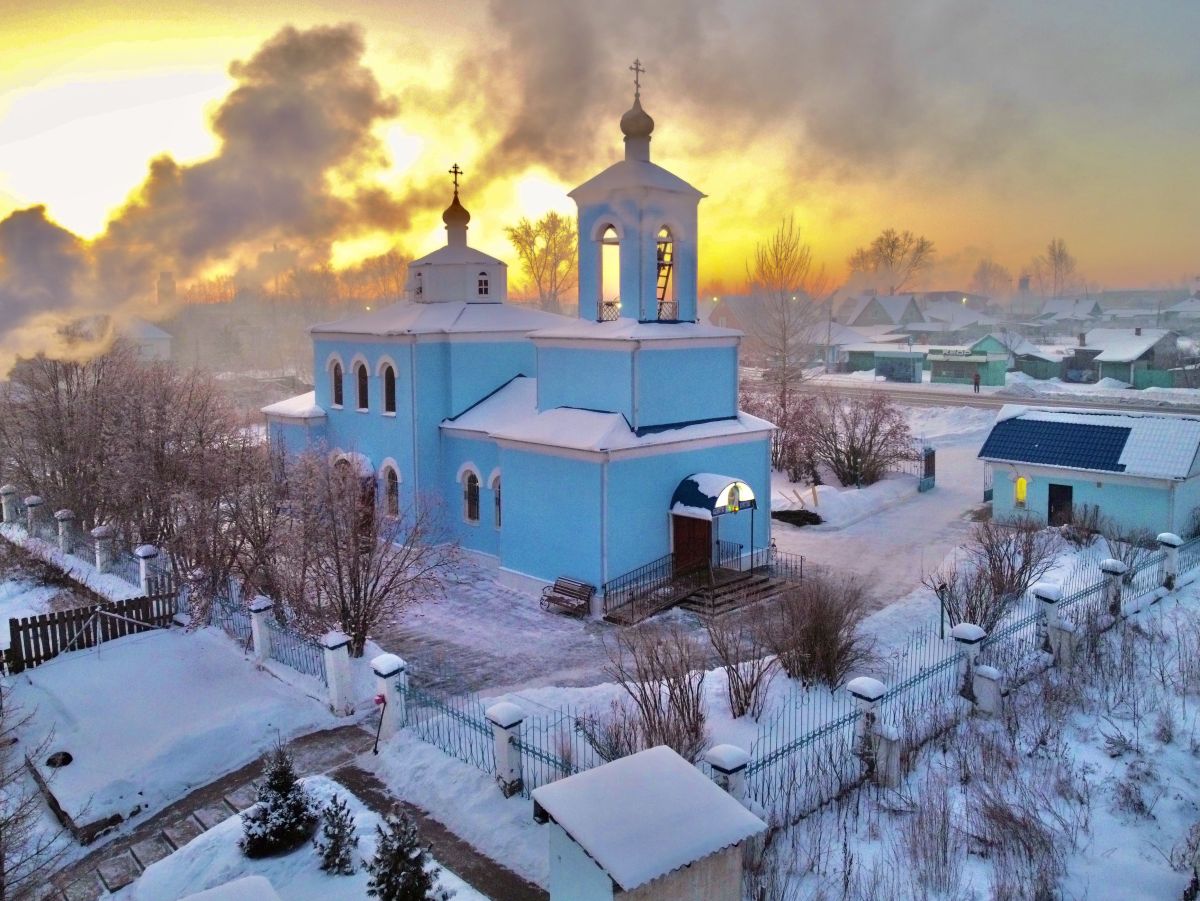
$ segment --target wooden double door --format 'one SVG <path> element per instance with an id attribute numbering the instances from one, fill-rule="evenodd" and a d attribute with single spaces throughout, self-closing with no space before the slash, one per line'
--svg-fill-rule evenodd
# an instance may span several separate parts
<path id="1" fill-rule="evenodd" d="M 712 557 L 712 521 L 685 516 L 672 515 L 672 551 L 675 556 L 675 566 L 678 571 L 685 571 L 710 565 Z"/>

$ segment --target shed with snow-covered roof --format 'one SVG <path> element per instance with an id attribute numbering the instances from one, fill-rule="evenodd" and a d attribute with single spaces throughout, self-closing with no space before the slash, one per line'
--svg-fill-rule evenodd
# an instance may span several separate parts
<path id="1" fill-rule="evenodd" d="M 1031 408 L 1010 405 L 1003 407 L 978 456 L 989 464 L 993 477 L 993 513 L 996 518 L 1030 517 L 1053 525 L 1071 522 L 1084 507 L 1096 507 L 1100 515 L 1126 528 L 1149 530 L 1150 534 L 1187 529 L 1200 508 L 1200 418 L 1157 413 Z"/>
<path id="2" fill-rule="evenodd" d="M 611 901 L 616 897 L 639 901 L 704 898 L 708 901 L 738 901 L 741 897 L 743 843 L 766 830 L 766 824 L 668 747 L 658 746 L 533 790 L 536 820 L 549 826 L 551 901 Z"/>

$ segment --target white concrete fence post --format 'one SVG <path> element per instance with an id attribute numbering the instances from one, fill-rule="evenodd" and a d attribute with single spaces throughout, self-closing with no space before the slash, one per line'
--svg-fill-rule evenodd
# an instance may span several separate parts
<path id="1" fill-rule="evenodd" d="M 351 639 L 345 633 L 335 630 L 327 633 L 321 637 L 320 643 L 323 650 L 329 702 L 332 712 L 338 716 L 348 716 L 354 713 L 354 702 L 349 654 L 349 646 Z"/>
<path id="2" fill-rule="evenodd" d="M 97 572 L 104 573 L 109 571 L 112 560 L 112 547 L 115 531 L 111 525 L 106 523 L 97 526 L 91 530 L 90 534 L 94 541 L 95 565 Z"/>
<path id="3" fill-rule="evenodd" d="M 1164 532 L 1157 535 L 1157 543 L 1164 554 L 1163 569 L 1163 586 L 1169 590 L 1174 589 L 1179 577 L 1179 547 L 1185 542 L 1179 535 L 1169 532 Z"/>
<path id="4" fill-rule="evenodd" d="M 963 659 L 960 669 L 961 683 L 960 695 L 974 703 L 973 674 L 982 643 L 988 634 L 983 628 L 973 623 L 960 622 L 951 629 L 950 635 Z"/>
<path id="5" fill-rule="evenodd" d="M 26 526 L 29 537 L 37 537 L 37 532 L 41 517 L 41 508 L 44 504 L 43 498 L 37 495 L 30 495 L 23 500 L 27 509 L 27 521 Z"/>
<path id="6" fill-rule="evenodd" d="M 71 510 L 62 509 L 55 512 L 54 518 L 57 522 L 59 550 L 64 554 L 72 553 L 74 546 L 74 538 L 73 534 L 75 515 Z"/>
<path id="7" fill-rule="evenodd" d="M 1059 624 L 1060 620 L 1058 608 L 1058 604 L 1061 599 L 1061 589 L 1058 584 L 1049 582 L 1038 582 L 1030 588 L 1030 592 L 1038 603 L 1044 630 L 1043 650 L 1052 654 L 1051 633 Z"/>
<path id="8" fill-rule="evenodd" d="M 255 658 L 257 662 L 262 663 L 269 659 L 271 654 L 271 633 L 267 619 L 273 609 L 273 602 L 267 597 L 263 595 L 258 595 L 251 600 L 248 607 L 250 615 L 252 640 Z"/>
<path id="9" fill-rule="evenodd" d="M 1100 561 L 1100 568 L 1107 578 L 1107 582 L 1105 590 L 1108 611 L 1112 616 L 1117 617 L 1121 615 L 1122 591 L 1124 578 L 1129 568 L 1124 562 L 1111 558 Z"/>
<path id="10" fill-rule="evenodd" d="M 711 766 L 713 781 L 721 788 L 740 802 L 746 803 L 746 779 L 745 772 L 750 760 L 749 754 L 741 748 L 730 744 L 720 744 L 710 748 L 705 755 L 705 760 Z"/>
<path id="11" fill-rule="evenodd" d="M 150 594 L 150 563 L 159 556 L 159 551 L 155 546 L 148 544 L 138 545 L 133 552 L 138 561 L 139 567 L 139 587 L 144 596 Z"/>
<path id="12" fill-rule="evenodd" d="M 846 683 L 846 689 L 855 699 L 862 715 L 856 721 L 855 753 L 863 760 L 871 776 L 880 784 L 895 785 L 899 778 L 899 734 L 894 728 L 884 726 L 879 722 L 878 707 L 887 690 L 883 682 L 870 677 L 858 677 Z"/>
<path id="13" fill-rule="evenodd" d="M 976 710 L 987 715 L 997 716 L 1001 713 L 1003 703 L 1002 680 L 1000 671 L 993 667 L 985 665 L 975 667 L 973 679 L 973 689 L 975 696 Z"/>
<path id="14" fill-rule="evenodd" d="M 394 736 L 407 722 L 407 704 L 408 674 L 406 661 L 394 654 L 382 654 L 372 659 L 371 666 L 376 678 L 377 691 L 375 700 L 377 705 L 381 707 L 380 739 L 385 740 Z"/>
<path id="15" fill-rule="evenodd" d="M 0 510 L 2 510 L 3 522 L 6 524 L 15 524 L 18 518 L 17 505 L 19 491 L 17 487 L 9 484 L 0 487 Z"/>
<path id="16" fill-rule="evenodd" d="M 525 711 L 515 703 L 503 701 L 488 707 L 484 714 L 492 725 L 495 744 L 496 778 L 504 797 L 511 797 L 521 791 L 523 786 L 521 755 L 517 743 L 520 737 L 521 725 L 525 717 Z"/>

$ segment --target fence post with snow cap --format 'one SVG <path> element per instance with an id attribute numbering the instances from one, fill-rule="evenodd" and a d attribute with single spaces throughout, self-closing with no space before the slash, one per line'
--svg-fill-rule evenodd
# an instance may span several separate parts
<path id="1" fill-rule="evenodd" d="M 23 500 L 27 510 L 27 521 L 26 526 L 29 537 L 37 537 L 38 528 L 41 517 L 41 508 L 44 504 L 43 498 L 37 495 L 30 495 Z"/>
<path id="2" fill-rule="evenodd" d="M 523 789 L 521 754 L 517 744 L 520 738 L 521 727 L 526 712 L 514 702 L 501 701 L 486 709 L 485 714 L 492 726 L 495 745 L 496 779 L 505 797 L 512 797 Z"/>
<path id="3" fill-rule="evenodd" d="M 267 597 L 263 595 L 257 595 L 250 603 L 248 608 L 250 614 L 252 639 L 255 659 L 261 663 L 267 660 L 271 653 L 271 636 L 267 618 L 273 609 L 273 602 Z"/>
<path id="4" fill-rule="evenodd" d="M 1108 580 L 1105 589 L 1108 612 L 1115 617 L 1121 615 L 1122 585 L 1126 574 L 1130 568 L 1123 562 L 1113 558 L 1108 558 L 1100 562 L 1100 568 Z"/>
<path id="5" fill-rule="evenodd" d="M 58 530 L 58 538 L 59 550 L 64 554 L 70 554 L 74 548 L 73 533 L 75 514 L 70 509 L 59 509 L 54 515 Z"/>
<path id="6" fill-rule="evenodd" d="M 329 702 L 331 710 L 335 715 L 344 716 L 352 715 L 354 711 L 354 701 L 349 656 L 349 646 L 351 639 L 341 631 L 333 630 L 321 636 L 319 643 L 323 650 Z"/>
<path id="7" fill-rule="evenodd" d="M 139 587 L 143 594 L 148 595 L 150 591 L 150 563 L 159 556 L 159 551 L 154 545 L 144 544 L 138 546 L 133 553 L 139 563 Z"/>
<path id="8" fill-rule="evenodd" d="M 962 658 L 960 673 L 962 677 L 962 686 L 959 694 L 971 701 L 975 701 L 973 686 L 975 665 L 981 648 L 981 644 L 987 635 L 986 631 L 981 627 L 973 623 L 961 622 L 952 627 L 950 634 Z"/>
<path id="9" fill-rule="evenodd" d="M 1184 542 L 1180 536 L 1171 532 L 1162 532 L 1157 537 L 1157 542 L 1164 555 L 1163 564 L 1163 586 L 1169 590 L 1174 588 L 1178 580 L 1179 574 L 1179 548 Z"/>
<path id="10" fill-rule="evenodd" d="M 999 715 L 1002 709 L 1003 698 L 1002 687 L 1002 677 L 1000 671 L 992 666 L 980 665 L 975 668 L 973 678 L 973 685 L 976 709 L 980 712 L 993 716 Z"/>
<path id="11" fill-rule="evenodd" d="M 854 697 L 861 714 L 855 722 L 855 753 L 867 761 L 869 768 L 874 769 L 874 750 L 871 736 L 877 717 L 878 705 L 886 691 L 886 686 L 879 680 L 865 676 L 852 679 L 845 686 L 847 692 Z"/>
<path id="12" fill-rule="evenodd" d="M 97 526 L 91 530 L 90 534 L 94 541 L 95 567 L 98 573 L 108 573 L 112 560 L 112 544 L 115 531 L 111 525 L 106 523 Z"/>
<path id="13" fill-rule="evenodd" d="M 719 744 L 710 748 L 705 754 L 705 759 L 711 768 L 714 782 L 733 797 L 744 804 L 746 800 L 746 782 L 745 771 L 751 759 L 748 753 L 740 747 L 728 744 Z"/>
<path id="14" fill-rule="evenodd" d="M 377 685 L 376 702 L 381 708 L 381 718 L 379 730 L 379 737 L 385 740 L 395 735 L 407 722 L 407 699 L 408 675 L 406 662 L 398 656 L 390 653 L 379 655 L 372 659 L 371 664 Z"/>
<path id="15" fill-rule="evenodd" d="M 18 517 L 18 497 L 19 491 L 17 487 L 9 484 L 0 487 L 0 510 L 2 510 L 3 522 L 7 524 L 15 523 Z"/>

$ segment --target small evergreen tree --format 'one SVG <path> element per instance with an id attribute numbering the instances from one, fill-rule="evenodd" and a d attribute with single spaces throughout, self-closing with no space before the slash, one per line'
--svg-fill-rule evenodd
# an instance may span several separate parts
<path id="1" fill-rule="evenodd" d="M 410 818 L 402 814 L 387 817 L 386 826 L 377 826 L 377 847 L 373 860 L 363 862 L 371 876 L 366 894 L 381 901 L 448 901 L 454 893 L 436 889 L 436 881 L 440 871 L 436 866 L 427 866 L 429 861 L 427 851 L 420 846 L 415 826 Z"/>
<path id="2" fill-rule="evenodd" d="M 311 836 L 317 820 L 317 807 L 312 797 L 298 780 L 291 757 L 281 743 L 272 752 L 267 763 L 263 781 L 258 790 L 258 803 L 242 813 L 243 835 L 240 845 L 247 857 L 258 858 L 290 851 L 302 844 Z"/>
<path id="3" fill-rule="evenodd" d="M 349 875 L 355 872 L 353 853 L 358 844 L 358 837 L 355 833 L 353 820 L 346 800 L 334 795 L 328 804 L 322 808 L 320 816 L 321 823 L 319 832 L 312 842 L 321 860 L 320 869 L 334 874 Z"/>

